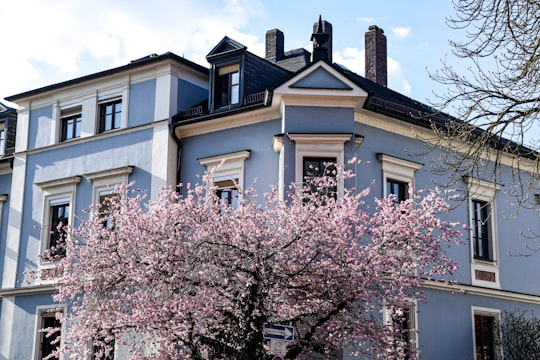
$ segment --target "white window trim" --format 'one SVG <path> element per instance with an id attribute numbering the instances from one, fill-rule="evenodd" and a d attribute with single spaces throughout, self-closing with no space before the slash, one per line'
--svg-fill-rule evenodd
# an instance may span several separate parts
<path id="1" fill-rule="evenodd" d="M 337 164 L 344 165 L 344 143 L 352 139 L 352 134 L 302 134 L 288 133 L 289 139 L 295 142 L 295 183 L 299 192 L 304 181 L 303 176 L 303 159 L 306 157 L 336 158 Z M 342 177 L 338 178 L 337 188 L 338 198 L 344 196 L 344 182 Z"/>
<path id="2" fill-rule="evenodd" d="M 200 164 L 206 166 L 207 172 L 214 171 L 214 180 L 233 180 L 237 181 L 238 193 L 239 200 L 243 198 L 244 184 L 245 160 L 249 158 L 251 153 L 248 149 L 243 151 L 235 152 L 198 159 Z"/>
<path id="3" fill-rule="evenodd" d="M 35 328 L 34 345 L 34 350 L 33 359 L 38 360 L 42 360 L 39 356 L 40 348 L 41 337 L 42 333 L 40 332 L 42 319 L 43 314 L 47 313 L 51 310 L 61 311 L 62 312 L 66 310 L 62 306 L 58 306 L 51 304 L 52 305 L 36 306 L 36 316 L 34 330 Z M 61 341 L 59 345 L 60 347 L 63 341 L 64 343 L 65 335 L 64 326 L 62 323 L 61 332 Z M 60 359 L 65 359 L 65 356 L 61 356 Z"/>
<path id="4" fill-rule="evenodd" d="M 418 163 L 384 154 L 378 154 L 377 156 L 382 165 L 383 178 L 382 188 L 383 186 L 383 195 L 384 197 L 388 196 L 386 183 L 389 179 L 398 181 L 409 184 L 409 185 L 413 190 L 415 188 L 414 177 L 416 171 L 422 168 L 423 164 Z"/>
<path id="5" fill-rule="evenodd" d="M 111 169 L 90 173 L 84 175 L 87 179 L 93 183 L 93 187 L 92 204 L 98 204 L 100 201 L 100 196 L 110 194 L 113 192 L 116 185 L 128 184 L 129 175 L 133 172 L 134 166 L 126 166 L 117 168 Z"/>
<path id="6" fill-rule="evenodd" d="M 476 347 L 475 324 L 475 315 L 479 315 L 490 316 L 494 318 L 496 323 L 500 323 L 501 319 L 501 310 L 499 309 L 487 308 L 485 307 L 471 306 L 471 320 L 472 328 L 473 346 L 472 350 L 473 352 L 474 360 L 477 360 L 476 355 Z M 503 350 L 500 341 L 494 343 L 495 359 L 503 359 Z M 499 341 L 501 336 L 500 332 L 495 335 L 495 336 L 499 337 Z"/>
<path id="7" fill-rule="evenodd" d="M 8 195 L 4 194 L 1 194 L 0 197 L 0 225 L 1 227 L 3 210 L 4 205 L 8 198 Z M 1 228 L 0 229 L 1 231 Z"/>
<path id="8" fill-rule="evenodd" d="M 104 94 L 100 94 L 97 98 L 96 105 L 97 105 L 96 112 L 95 126 L 96 134 L 100 134 L 107 133 L 111 131 L 116 131 L 122 129 L 126 129 L 128 126 L 128 106 L 129 88 L 129 84 L 123 88 L 121 92 L 116 92 Z M 114 129 L 106 131 L 101 131 L 100 124 L 101 126 L 101 106 L 104 104 L 117 101 L 120 100 L 122 107 L 120 126 L 118 129 Z"/>
<path id="9" fill-rule="evenodd" d="M 73 224 L 73 220 L 76 194 L 76 188 L 81 179 L 80 175 L 71 177 L 35 183 L 36 186 L 41 189 L 43 196 L 43 207 L 41 223 L 42 227 L 40 237 L 40 254 L 47 250 L 50 234 L 51 206 L 55 204 L 64 203 L 69 203 L 70 207 L 69 219 L 68 224 Z M 42 259 L 39 263 L 41 268 L 45 269 L 53 267 L 55 265 L 47 260 Z"/>
<path id="10" fill-rule="evenodd" d="M 409 341 L 413 343 L 414 347 L 415 354 L 410 357 L 410 359 L 418 359 L 420 346 L 419 347 L 418 326 L 418 312 L 417 301 L 414 299 L 407 299 L 408 306 L 409 310 L 413 317 L 412 321 L 413 327 L 409 333 Z M 393 321 L 391 312 L 389 308 L 383 307 L 382 313 L 383 315 L 383 324 L 387 326 L 393 326 Z"/>
<path id="11" fill-rule="evenodd" d="M 471 283 L 474 285 L 495 288 L 500 288 L 499 273 L 499 250 L 498 245 L 497 216 L 495 196 L 502 185 L 475 178 L 469 177 L 464 178 L 468 188 L 468 199 L 469 225 L 472 225 L 473 220 L 472 207 L 472 201 L 477 200 L 489 203 L 489 238 L 492 254 L 492 261 L 488 261 L 474 258 L 473 226 L 470 226 L 469 238 L 471 239 L 470 244 L 471 272 Z M 476 278 L 476 270 L 481 271 L 495 273 L 495 282 L 481 280 Z"/>

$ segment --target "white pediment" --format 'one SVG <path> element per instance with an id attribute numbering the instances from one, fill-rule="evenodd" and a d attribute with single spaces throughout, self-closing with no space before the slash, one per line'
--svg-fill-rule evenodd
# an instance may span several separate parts
<path id="1" fill-rule="evenodd" d="M 335 106 L 344 107 L 342 106 L 360 108 L 368 95 L 366 91 L 354 83 L 330 65 L 324 61 L 320 61 L 300 72 L 274 90 L 274 101 L 279 100 L 282 104 L 291 105 Z"/>

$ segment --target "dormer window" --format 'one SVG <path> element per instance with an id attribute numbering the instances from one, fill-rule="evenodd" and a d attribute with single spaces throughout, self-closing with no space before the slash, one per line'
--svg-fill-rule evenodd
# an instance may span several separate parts
<path id="1" fill-rule="evenodd" d="M 214 91 L 214 108 L 218 108 L 238 104 L 240 100 L 240 88 L 239 65 L 238 63 L 219 67 L 216 69 L 216 73 Z"/>

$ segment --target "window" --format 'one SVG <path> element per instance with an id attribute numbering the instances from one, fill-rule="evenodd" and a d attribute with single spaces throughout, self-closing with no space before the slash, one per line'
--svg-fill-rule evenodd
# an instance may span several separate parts
<path id="1" fill-rule="evenodd" d="M 409 185 L 408 183 L 391 179 L 386 179 L 386 196 L 394 195 L 394 202 L 397 204 L 407 199 L 408 197 L 408 189 Z"/>
<path id="2" fill-rule="evenodd" d="M 203 158 L 199 159 L 200 164 L 206 166 L 206 171 L 209 172 L 213 171 L 213 177 L 214 185 L 217 186 L 217 195 L 222 199 L 226 199 L 229 204 L 235 207 L 237 206 L 238 202 L 242 197 L 242 190 L 244 187 L 244 166 L 245 160 L 249 158 L 251 151 L 245 150 L 237 152 Z"/>
<path id="3" fill-rule="evenodd" d="M 496 227 L 496 218 L 495 195 L 500 185 L 473 178 L 467 177 L 463 179 L 468 184 L 469 199 L 468 204 L 469 212 L 471 264 L 471 274 L 472 284 L 475 285 L 500 288 L 498 265 L 498 243 Z"/>
<path id="4" fill-rule="evenodd" d="M 41 253 L 47 250 L 51 250 L 52 257 L 61 257 L 65 255 L 65 250 L 60 246 L 65 241 L 66 231 L 61 227 L 71 224 L 73 206 L 75 197 L 76 185 L 81 181 L 79 176 L 72 177 L 35 183 L 42 191 L 44 196 L 43 205 L 41 240 Z M 45 259 L 47 263 L 49 259 Z"/>
<path id="5" fill-rule="evenodd" d="M 403 355 L 403 359 L 417 359 L 418 340 L 417 337 L 416 307 L 414 303 L 410 302 L 406 306 L 402 306 L 394 308 L 385 308 L 383 312 L 383 318 L 385 325 L 390 326 L 393 332 L 393 341 L 394 347 L 400 351 Z"/>
<path id="6" fill-rule="evenodd" d="M 478 200 L 471 200 L 472 208 L 472 226 L 474 254 L 475 258 L 487 260 L 492 260 L 492 255 L 490 252 L 490 247 L 489 240 L 490 236 L 489 231 L 489 205 L 487 202 Z"/>
<path id="7" fill-rule="evenodd" d="M 300 186 L 304 183 L 305 175 L 304 169 L 306 164 L 316 165 L 320 172 L 323 167 L 316 164 L 320 161 L 330 160 L 338 164 L 344 164 L 344 143 L 352 139 L 352 134 L 301 134 L 289 133 L 288 138 L 295 142 L 295 183 Z M 337 183 L 337 187 L 334 192 L 338 198 L 344 194 L 344 183 L 341 177 Z M 286 170 L 280 153 L 280 192 L 284 187 L 284 176 L 281 172 Z M 298 191 L 302 191 L 299 187 Z"/>
<path id="8" fill-rule="evenodd" d="M 42 308 L 44 309 L 38 309 L 37 313 L 38 317 L 37 332 L 37 343 L 36 356 L 35 358 L 40 360 L 52 354 L 59 349 L 60 345 L 61 332 L 61 323 L 57 316 L 56 312 L 49 309 Z M 46 330 L 59 328 L 60 330 L 48 336 L 48 331 Z"/>
<path id="9" fill-rule="evenodd" d="M 493 360 L 502 358 L 502 352 L 499 327 L 500 311 L 498 310 L 473 307 L 473 319 L 474 341 L 474 346 L 475 360 Z"/>
<path id="10" fill-rule="evenodd" d="M 69 199 L 61 199 L 50 202 L 50 217 L 49 230 L 50 234 L 47 248 L 52 249 L 52 253 L 58 256 L 65 256 L 65 250 L 63 247 L 67 234 L 65 228 L 69 223 L 70 211 L 70 206 Z"/>
<path id="11" fill-rule="evenodd" d="M 240 83 L 239 64 L 233 64 L 224 66 L 217 68 L 217 74 L 215 75 L 214 98 L 214 108 L 216 109 L 222 107 L 233 105 L 239 103 L 240 97 Z"/>
<path id="12" fill-rule="evenodd" d="M 121 127 L 122 107 L 122 99 L 116 99 L 111 101 L 103 102 L 99 104 L 100 118 L 99 130 L 102 132 L 113 130 Z"/>
<path id="13" fill-rule="evenodd" d="M 394 201 L 398 203 L 405 200 L 409 197 L 409 187 L 414 188 L 414 178 L 415 172 L 421 168 L 422 164 L 402 159 L 384 154 L 377 154 L 377 156 L 382 165 L 383 179 L 383 196 L 395 195 Z"/>
<path id="14" fill-rule="evenodd" d="M 100 345 L 94 345 L 92 348 L 92 352 L 91 359 L 93 360 L 98 359 L 98 354 L 100 355 L 99 359 L 104 360 L 114 360 L 115 350 L 115 343 L 114 336 L 110 332 L 106 332 L 106 334 L 96 338 L 100 341 Z"/>
<path id="15" fill-rule="evenodd" d="M 61 111 L 61 141 L 71 140 L 72 139 L 79 138 L 81 135 L 81 106 L 67 109 Z"/>
<path id="16" fill-rule="evenodd" d="M 93 182 L 93 197 L 92 204 L 103 204 L 106 198 L 113 196 L 115 186 L 121 184 L 127 184 L 129 176 L 133 171 L 135 167 L 129 166 L 112 169 L 86 174 L 84 175 L 89 181 Z M 102 206 L 97 214 L 99 216 L 108 212 L 107 208 Z M 111 226 L 113 224 L 109 221 L 103 225 Z"/>
<path id="17" fill-rule="evenodd" d="M 214 179 L 214 184 L 217 188 L 216 195 L 221 200 L 225 200 L 228 205 L 232 205 L 234 207 L 238 207 L 238 199 L 239 193 L 237 187 L 238 178 L 231 179 L 222 178 L 218 179 Z"/>
<path id="18" fill-rule="evenodd" d="M 335 164 L 338 160 L 336 158 L 326 157 L 303 157 L 303 181 L 313 178 L 325 176 L 331 177 L 335 177 Z M 333 186 L 333 187 L 325 189 L 318 189 L 319 196 L 327 196 L 336 199 L 337 197 L 337 186 Z M 309 191 L 312 195 L 314 191 L 317 190 L 315 184 L 311 184 L 311 188 Z"/>

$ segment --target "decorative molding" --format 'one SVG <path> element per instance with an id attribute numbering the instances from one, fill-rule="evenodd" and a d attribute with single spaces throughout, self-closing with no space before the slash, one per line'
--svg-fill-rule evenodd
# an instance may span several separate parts
<path id="1" fill-rule="evenodd" d="M 80 183 L 81 177 L 82 176 L 74 176 L 70 177 L 52 180 L 40 182 L 36 182 L 35 185 L 39 187 L 41 190 L 45 189 L 62 186 L 71 185 L 75 185 L 79 183 Z"/>
<path id="2" fill-rule="evenodd" d="M 210 168 L 219 165 L 223 161 L 227 162 L 228 161 L 243 161 L 249 158 L 251 151 L 247 150 L 219 155 L 208 157 L 198 159 L 201 165 L 204 165 Z"/>
<path id="3" fill-rule="evenodd" d="M 93 181 L 111 177 L 120 176 L 126 176 L 132 173 L 134 168 L 134 166 L 124 166 L 126 167 L 121 167 L 113 169 L 111 169 L 85 174 L 84 175 L 88 180 L 93 182 Z"/>

